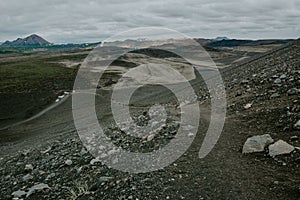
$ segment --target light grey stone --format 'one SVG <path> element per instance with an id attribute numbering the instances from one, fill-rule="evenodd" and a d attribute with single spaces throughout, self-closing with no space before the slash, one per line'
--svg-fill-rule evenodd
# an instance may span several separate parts
<path id="1" fill-rule="evenodd" d="M 287 78 L 286 74 L 282 74 L 280 77 L 280 79 L 284 79 Z"/>
<path id="2" fill-rule="evenodd" d="M 71 165 L 73 164 L 72 160 L 67 160 L 66 159 L 65 164 L 70 166 Z"/>
<path id="3" fill-rule="evenodd" d="M 25 167 L 25 171 L 32 171 L 33 169 L 33 165 L 31 164 L 26 164 Z"/>
<path id="4" fill-rule="evenodd" d="M 263 135 L 259 135 L 248 138 L 245 143 L 243 147 L 242 153 L 247 154 L 245 153 L 263 152 L 265 147 L 270 144 L 274 142 L 274 141 L 269 134 L 265 134 Z"/>
<path id="5" fill-rule="evenodd" d="M 35 185 L 30 188 L 29 189 L 27 193 L 26 197 L 30 197 L 29 196 L 37 191 L 43 190 L 46 189 L 50 189 L 50 186 L 49 188 L 48 184 L 41 183 L 36 185 Z"/>
<path id="6" fill-rule="evenodd" d="M 22 177 L 24 178 L 22 178 L 24 182 L 25 180 L 26 182 L 34 178 L 33 177 L 33 176 L 29 174 L 26 175 Z"/>
<path id="7" fill-rule="evenodd" d="M 296 129 L 300 129 L 300 120 L 298 120 L 294 125 L 295 130 Z"/>
<path id="8" fill-rule="evenodd" d="M 147 137 L 147 141 L 151 141 L 155 138 L 155 134 L 151 134 Z"/>
<path id="9" fill-rule="evenodd" d="M 276 84 L 280 84 L 282 82 L 280 78 L 278 78 L 274 80 L 275 85 Z"/>
<path id="10" fill-rule="evenodd" d="M 280 97 L 280 94 L 279 93 L 275 93 L 270 96 L 271 99 L 274 98 Z"/>
<path id="11" fill-rule="evenodd" d="M 288 154 L 292 152 L 295 148 L 295 147 L 282 140 L 280 140 L 275 143 L 269 146 L 269 155 L 273 157 L 279 155 Z"/>
<path id="12" fill-rule="evenodd" d="M 14 192 L 11 194 L 14 198 L 19 198 L 27 194 L 25 191 L 19 190 Z"/>

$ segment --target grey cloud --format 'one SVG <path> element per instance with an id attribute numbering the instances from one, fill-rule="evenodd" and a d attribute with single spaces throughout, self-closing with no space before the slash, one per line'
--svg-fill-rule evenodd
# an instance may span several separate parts
<path id="1" fill-rule="evenodd" d="M 92 0 L 87 1 L 77 0 L 69 0 L 65 1 L 55 0 L 46 1 L 32 0 L 23 1 L 19 0 L 12 0 L 8 1 L 0 1 L 1 12 L 0 15 L 0 41 L 9 40 L 35 33 L 39 34 L 52 42 L 89 42 L 98 41 L 115 34 L 133 28 L 148 26 L 154 26 L 171 28 L 193 37 L 208 37 L 225 36 L 239 38 L 299 38 L 300 4 L 298 0 L 291 0 L 287 1 L 277 0 L 229 0 L 225 1 L 209 0 L 167 0 L 163 1 L 155 0 L 150 1 L 146 0 L 135 1 L 127 0 L 104 0 L 100 1 Z"/>

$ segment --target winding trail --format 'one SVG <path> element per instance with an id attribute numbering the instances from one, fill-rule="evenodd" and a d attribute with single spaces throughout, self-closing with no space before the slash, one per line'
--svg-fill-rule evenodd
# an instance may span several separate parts
<path id="1" fill-rule="evenodd" d="M 9 129 L 13 127 L 18 126 L 22 124 L 26 123 L 38 118 L 46 113 L 51 110 L 55 108 L 67 100 L 71 95 L 69 94 L 70 95 L 65 95 L 65 97 L 63 98 L 58 102 L 53 103 L 49 106 L 41 111 L 35 115 L 27 119 L 14 123 L 15 124 L 8 125 L 2 128 L 0 128 L 0 131 Z"/>

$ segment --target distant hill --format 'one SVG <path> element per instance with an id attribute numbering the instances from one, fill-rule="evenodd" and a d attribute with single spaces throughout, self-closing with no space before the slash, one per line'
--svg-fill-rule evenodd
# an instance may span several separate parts
<path id="1" fill-rule="evenodd" d="M 52 44 L 41 37 L 35 34 L 33 34 L 25 38 L 19 38 L 13 41 L 7 41 L 2 44 L 1 43 L 1 47 L 31 47 L 38 46 L 36 47 L 46 46 L 50 44 Z"/>
<path id="2" fill-rule="evenodd" d="M 226 40 L 231 40 L 227 37 L 218 37 L 213 40 L 219 41 Z"/>
<path id="3" fill-rule="evenodd" d="M 244 40 L 230 39 L 228 40 L 224 40 L 216 41 L 210 42 L 205 45 L 212 47 L 226 47 L 243 46 L 253 46 L 262 45 L 279 44 L 285 44 L 294 40 L 291 39 L 281 40 L 272 39 L 268 40 Z"/>

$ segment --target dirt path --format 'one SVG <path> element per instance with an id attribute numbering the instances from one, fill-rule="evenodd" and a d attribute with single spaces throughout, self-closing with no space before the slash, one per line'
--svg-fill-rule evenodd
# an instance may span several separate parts
<path id="1" fill-rule="evenodd" d="M 60 105 L 60 104 L 64 102 L 68 99 L 70 95 L 66 95 L 65 97 L 58 102 L 56 102 L 49 106 L 33 116 L 29 118 L 18 122 L 10 125 L 8 125 L 2 128 L 0 128 L 0 132 L 1 131 L 13 128 L 14 127 L 19 126 L 23 124 L 31 121 L 40 117 L 51 110 Z"/>

